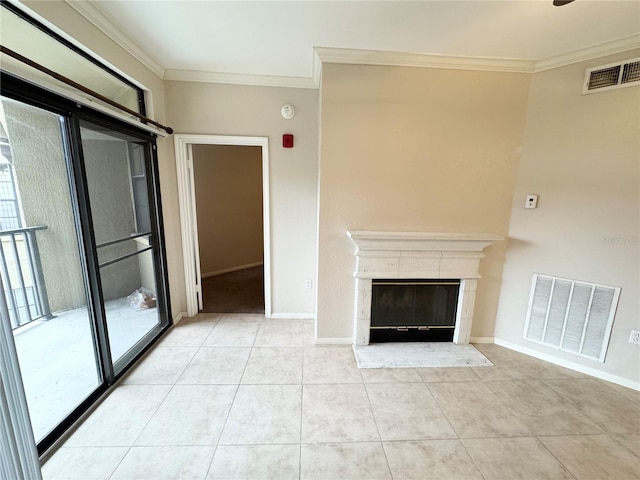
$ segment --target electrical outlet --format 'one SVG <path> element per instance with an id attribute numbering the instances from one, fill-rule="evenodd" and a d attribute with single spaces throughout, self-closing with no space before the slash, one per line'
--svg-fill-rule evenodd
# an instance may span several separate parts
<path id="1" fill-rule="evenodd" d="M 629 343 L 636 344 L 640 345 L 640 330 L 631 330 L 631 333 L 629 339 Z"/>
<path id="2" fill-rule="evenodd" d="M 307 278 L 304 282 L 304 288 L 307 289 L 311 289 L 312 287 L 312 280 L 308 279 Z"/>
<path id="3" fill-rule="evenodd" d="M 525 204 L 525 208 L 528 209 L 533 209 L 537 208 L 538 197 L 539 196 L 534 194 L 530 194 L 526 196 Z"/>

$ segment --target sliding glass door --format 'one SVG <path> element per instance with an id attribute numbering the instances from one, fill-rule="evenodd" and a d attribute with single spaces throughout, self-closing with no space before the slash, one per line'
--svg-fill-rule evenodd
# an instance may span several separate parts
<path id="1" fill-rule="evenodd" d="M 35 438 L 39 443 L 104 382 L 97 354 L 93 318 L 88 306 L 90 301 L 83 271 L 84 261 L 79 241 L 81 233 L 76 227 L 74 197 L 70 187 L 66 155 L 65 118 L 54 113 L 2 97 L 0 103 L 0 140 L 1 144 L 0 173 L 0 269 L 8 311 L 2 321 L 10 323 L 13 331 Z"/>
<path id="2" fill-rule="evenodd" d="M 150 204 L 149 192 L 153 185 L 149 185 L 152 147 L 151 142 L 91 122 L 81 121 L 80 125 L 82 148 L 98 265 L 111 358 L 116 374 L 120 373 L 128 358 L 135 356 L 144 345 L 147 337 L 156 333 L 161 326 L 161 319 L 159 315 L 156 279 L 156 254 L 153 247 L 157 244 L 157 231 L 151 227 L 156 223 Z"/>
<path id="3" fill-rule="evenodd" d="M 0 271 L 8 311 L 0 311 L 0 320 L 12 327 L 35 438 L 41 454 L 114 383 L 169 325 L 169 304 L 154 135 L 79 105 L 3 73 L 0 103 Z"/>

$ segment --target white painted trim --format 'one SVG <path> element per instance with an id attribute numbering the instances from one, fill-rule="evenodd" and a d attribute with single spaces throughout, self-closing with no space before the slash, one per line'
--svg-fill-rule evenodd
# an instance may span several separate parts
<path id="1" fill-rule="evenodd" d="M 316 48 L 314 48 L 313 53 L 312 77 L 314 84 L 319 88 L 321 84 L 322 70 L 322 61 L 318 53 Z"/>
<path id="2" fill-rule="evenodd" d="M 270 317 L 272 319 L 279 319 L 308 320 L 310 319 L 315 320 L 315 314 L 311 313 L 272 313 Z"/>
<path id="3" fill-rule="evenodd" d="M 297 77 L 266 75 L 227 73 L 205 71 L 170 69 L 166 69 L 164 76 L 164 81 L 180 81 L 210 83 L 230 84 L 256 86 L 278 87 L 291 88 L 317 89 L 318 87 L 313 78 L 305 77 Z"/>
<path id="4" fill-rule="evenodd" d="M 491 344 L 495 343 L 494 337 L 470 337 L 470 343 L 483 344 Z"/>
<path id="5" fill-rule="evenodd" d="M 91 2 L 83 2 L 64 0 L 66 4 L 75 10 L 88 21 L 145 66 L 156 75 L 162 79 L 165 72 L 164 68 L 158 63 L 143 49 L 126 35 Z"/>
<path id="6" fill-rule="evenodd" d="M 238 271 L 255 267 L 260 266 L 264 264 L 264 262 L 254 262 L 256 263 L 247 264 L 228 268 L 211 272 L 201 273 L 201 278 L 206 278 L 232 272 Z"/>
<path id="7" fill-rule="evenodd" d="M 197 296 L 198 311 L 203 310 L 203 297 L 201 281 L 201 272 L 198 225 L 197 222 L 197 215 L 195 195 L 195 186 L 193 162 L 193 144 L 187 144 L 188 180 L 189 184 L 190 212 L 191 226 L 190 233 L 192 237 L 193 252 L 194 256 L 195 274 L 195 288 Z"/>
<path id="8" fill-rule="evenodd" d="M 192 184 L 190 170 L 188 163 L 190 156 L 189 154 L 190 144 L 178 135 L 174 135 L 174 140 L 176 163 L 181 230 L 186 298 L 187 316 L 192 316 L 198 313 L 197 294 L 197 285 L 193 283 L 193 279 L 197 278 L 195 262 L 196 262 L 195 247 L 193 243 L 192 210 L 193 199 Z"/>
<path id="9" fill-rule="evenodd" d="M 173 318 L 173 325 L 175 325 L 179 323 L 183 318 L 187 317 L 187 316 L 186 312 L 181 312 Z"/>
<path id="10" fill-rule="evenodd" d="M 556 357 L 550 354 L 545 353 L 501 339 L 495 338 L 495 344 L 554 364 L 560 366 L 579 372 L 613 383 L 640 391 L 640 382 L 635 382 L 631 380 L 590 367 L 582 365 Z"/>
<path id="11" fill-rule="evenodd" d="M 535 63 L 534 73 L 540 72 L 581 62 L 640 48 L 640 34 L 636 34 L 630 36 L 596 45 L 540 60 Z"/>
<path id="12" fill-rule="evenodd" d="M 315 51 L 323 63 L 366 65 L 415 67 L 428 68 L 439 68 L 469 70 L 494 71 L 524 73 L 532 73 L 536 63 L 531 60 L 483 57 L 452 56 L 416 53 L 409 53 L 386 51 L 315 47 Z"/>
<path id="13" fill-rule="evenodd" d="M 326 337 L 324 338 L 315 338 L 315 345 L 353 345 L 353 337 Z"/>
<path id="14" fill-rule="evenodd" d="M 264 247 L 265 315 L 268 319 L 271 315 L 271 246 L 269 156 L 268 137 L 253 137 L 187 134 L 174 134 L 181 228 L 187 308 L 187 317 L 195 316 L 198 312 L 196 289 L 193 279 L 200 274 L 199 269 L 197 226 L 197 220 L 195 216 L 195 192 L 193 186 L 192 170 L 189 165 L 190 151 L 192 145 L 198 144 L 221 145 L 256 146 L 262 146 L 263 205 Z"/>

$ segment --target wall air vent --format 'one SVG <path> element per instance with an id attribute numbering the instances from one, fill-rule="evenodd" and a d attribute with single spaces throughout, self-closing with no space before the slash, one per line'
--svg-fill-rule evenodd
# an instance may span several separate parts
<path id="1" fill-rule="evenodd" d="M 604 362 L 606 352 L 621 288 L 583 282 L 544 275 L 534 273 L 523 338 L 530 341 L 543 344 L 589 358 Z"/>
<path id="2" fill-rule="evenodd" d="M 636 85 L 640 85 L 640 58 L 637 58 L 611 64 L 587 69 L 583 89 L 583 94 L 594 93 Z"/>

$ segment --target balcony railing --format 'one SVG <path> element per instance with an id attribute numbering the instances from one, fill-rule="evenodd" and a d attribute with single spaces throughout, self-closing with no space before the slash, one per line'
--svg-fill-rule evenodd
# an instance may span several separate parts
<path id="1" fill-rule="evenodd" d="M 47 226 L 36 226 L 24 228 L 0 231 L 0 272 L 5 289 L 4 294 L 8 305 L 12 330 L 38 319 L 52 319 L 42 268 L 38 246 L 36 232 L 47 229 Z"/>

